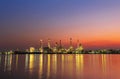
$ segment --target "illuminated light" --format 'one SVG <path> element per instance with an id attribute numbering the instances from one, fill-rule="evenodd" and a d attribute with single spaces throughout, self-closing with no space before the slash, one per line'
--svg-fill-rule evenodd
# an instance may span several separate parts
<path id="1" fill-rule="evenodd" d="M 76 49 L 76 53 L 82 53 L 84 49 L 82 45 L 83 44 L 79 44 L 77 48 Z"/>
<path id="2" fill-rule="evenodd" d="M 34 47 L 30 47 L 30 52 L 32 52 L 30 53 L 35 52 L 35 48 Z"/>
<path id="3" fill-rule="evenodd" d="M 32 73 L 34 65 L 34 55 L 30 54 L 29 66 L 30 72 L 31 73 Z"/>
<path id="4" fill-rule="evenodd" d="M 40 40 L 40 46 L 39 50 L 42 54 L 43 50 L 43 40 Z"/>
<path id="5" fill-rule="evenodd" d="M 50 54 L 48 54 L 48 55 L 47 59 L 48 57 L 47 69 L 47 79 L 49 78 L 50 74 Z"/>
<path id="6" fill-rule="evenodd" d="M 43 48 L 39 48 L 40 52 L 43 53 Z"/>

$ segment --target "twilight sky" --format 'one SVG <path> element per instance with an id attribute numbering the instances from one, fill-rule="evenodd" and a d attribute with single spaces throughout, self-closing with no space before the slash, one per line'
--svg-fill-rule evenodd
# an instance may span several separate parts
<path id="1" fill-rule="evenodd" d="M 47 39 L 50 38 L 53 45 L 61 39 L 64 46 L 70 45 L 69 44 L 69 38 L 72 37 L 73 39 L 74 47 L 76 44 L 76 42 L 79 38 L 79 40 L 83 45 L 86 49 L 113 48 L 119 48 L 120 46 L 120 0 L 0 0 L 0 50 L 6 49 L 27 48 L 31 46 L 39 47 L 39 39 L 43 39 L 45 43 Z M 46 45 L 46 43 L 43 44 Z"/>

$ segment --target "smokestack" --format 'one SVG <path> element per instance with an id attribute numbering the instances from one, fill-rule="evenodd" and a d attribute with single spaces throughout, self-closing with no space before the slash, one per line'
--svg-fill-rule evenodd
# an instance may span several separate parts
<path id="1" fill-rule="evenodd" d="M 72 46 L 72 38 L 70 38 L 70 46 Z"/>
<path id="2" fill-rule="evenodd" d="M 61 40 L 60 41 L 60 47 L 62 47 Z"/>
<path id="3" fill-rule="evenodd" d="M 56 41 L 55 46 L 56 47 L 58 47 L 58 43 Z"/>
<path id="4" fill-rule="evenodd" d="M 40 43 L 40 48 L 44 47 L 43 46 L 43 40 L 41 38 Z"/>
<path id="5" fill-rule="evenodd" d="M 48 47 L 51 48 L 50 43 L 50 39 L 48 39 Z"/>
<path id="6" fill-rule="evenodd" d="M 77 47 L 79 47 L 79 40 L 77 40 Z"/>

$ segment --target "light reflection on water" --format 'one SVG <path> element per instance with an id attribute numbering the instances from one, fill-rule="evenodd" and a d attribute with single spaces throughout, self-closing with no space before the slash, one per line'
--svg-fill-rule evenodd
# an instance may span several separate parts
<path id="1" fill-rule="evenodd" d="M 0 55 L 0 77 L 2 77 L 2 79 L 4 79 L 8 77 L 10 79 L 31 79 L 68 79 L 120 79 L 120 74 L 119 76 L 120 70 L 120 55 L 108 54 L 28 54 L 24 55 Z"/>

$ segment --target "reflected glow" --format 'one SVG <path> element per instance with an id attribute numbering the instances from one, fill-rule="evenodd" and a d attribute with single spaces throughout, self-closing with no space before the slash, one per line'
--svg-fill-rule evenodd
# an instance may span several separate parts
<path id="1" fill-rule="evenodd" d="M 1 54 L 0 56 L 0 65 L 1 63 Z"/>
<path id="2" fill-rule="evenodd" d="M 106 59 L 106 55 L 104 54 L 102 54 L 102 69 L 103 73 L 106 73 L 106 61 L 107 63 Z"/>
<path id="3" fill-rule="evenodd" d="M 10 71 L 11 71 L 11 67 L 12 59 L 12 55 L 7 55 L 6 57 L 5 55 L 5 60 L 4 67 L 4 71 L 7 71 L 5 70 Z"/>
<path id="4" fill-rule="evenodd" d="M 8 62 L 7 60 L 8 68 L 9 69 L 6 69 L 10 71 L 11 69 L 12 58 L 12 54 L 8 56 Z"/>
<path id="5" fill-rule="evenodd" d="M 50 54 L 48 54 L 48 55 L 47 59 L 48 57 L 47 64 L 47 79 L 49 78 L 50 74 Z"/>
<path id="6" fill-rule="evenodd" d="M 32 73 L 34 65 L 34 56 L 35 55 L 31 54 L 30 55 L 29 65 L 30 73 Z"/>
<path id="7" fill-rule="evenodd" d="M 73 56 L 72 55 L 68 55 L 68 59 L 69 61 L 73 61 Z"/>
<path id="8" fill-rule="evenodd" d="M 64 60 L 64 55 L 62 53 L 62 63 Z"/>
<path id="9" fill-rule="evenodd" d="M 76 74 L 77 78 L 79 78 L 83 76 L 83 69 L 84 63 L 83 54 L 77 54 L 76 57 Z"/>
<path id="10" fill-rule="evenodd" d="M 65 73 L 69 73 L 70 76 L 73 76 L 73 72 L 74 64 L 71 62 L 74 62 L 74 54 L 73 56 L 71 55 L 67 55 L 69 56 L 65 55 L 69 58 L 67 59 L 68 61 L 68 65 L 67 63 L 68 67 L 68 71 L 65 71 Z"/>
<path id="11" fill-rule="evenodd" d="M 78 72 L 79 70 L 81 74 L 83 72 L 83 68 L 84 64 L 83 55 L 82 54 L 78 55 L 77 53 L 76 58 L 76 69 Z"/>
<path id="12" fill-rule="evenodd" d="M 52 64 L 53 73 L 56 74 L 57 70 L 56 72 L 57 68 L 57 55 L 55 54 L 53 55 L 52 56 L 52 60 L 53 66 Z"/>
<path id="13" fill-rule="evenodd" d="M 42 79 L 43 69 L 43 55 L 42 53 L 39 57 L 39 78 Z"/>
<path id="14" fill-rule="evenodd" d="M 25 61 L 25 68 L 26 70 L 29 66 L 29 62 L 28 64 L 29 60 L 29 56 L 30 55 L 26 54 Z"/>
<path id="15" fill-rule="evenodd" d="M 62 65 L 61 70 L 61 74 L 63 78 L 64 72 L 64 63 L 65 59 L 64 56 L 66 56 L 62 54 L 61 58 L 62 57 L 61 67 Z"/>
<path id="16" fill-rule="evenodd" d="M 38 55 L 32 54 L 28 54 L 30 55 L 2 55 L 1 58 L 2 58 L 1 61 L 2 64 L 0 64 L 0 74 L 3 73 L 11 73 L 8 75 L 12 76 L 19 77 L 15 75 L 21 75 L 21 79 L 24 79 L 25 77 L 24 76 L 26 75 L 26 79 L 32 78 L 39 79 L 90 79 L 120 79 L 120 74 L 119 76 L 120 70 L 120 62 L 119 64 L 120 57 L 119 55 L 97 54 L 70 54 L 36 54 Z M 16 65 L 18 69 L 15 69 Z M 28 65 L 26 64 L 27 62 L 28 60 Z M 29 66 L 27 67 L 25 69 L 25 66 Z M 7 76 L 7 74 L 4 75 Z M 17 66 L 16 64 L 17 62 Z M 15 79 L 17 79 L 16 77 Z"/>
<path id="17" fill-rule="evenodd" d="M 18 66 L 18 55 L 16 55 L 16 70 Z"/>
<path id="18" fill-rule="evenodd" d="M 6 71 L 7 60 L 7 56 L 5 56 L 4 67 L 4 71 Z"/>

